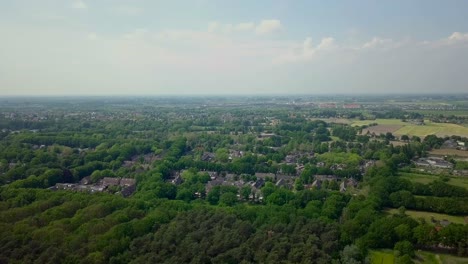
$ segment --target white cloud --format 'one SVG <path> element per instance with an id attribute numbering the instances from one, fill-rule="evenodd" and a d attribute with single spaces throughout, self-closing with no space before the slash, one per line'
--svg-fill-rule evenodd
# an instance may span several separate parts
<path id="1" fill-rule="evenodd" d="M 72 4 L 72 8 L 77 9 L 85 9 L 87 8 L 87 4 L 84 1 L 80 0 L 74 0 Z"/>
<path id="2" fill-rule="evenodd" d="M 328 38 L 323 38 L 317 48 L 317 49 L 322 50 L 329 50 L 337 47 L 336 43 L 335 42 L 334 38 L 330 37 L 326 37 Z"/>
<path id="3" fill-rule="evenodd" d="M 468 41 L 468 33 L 466 33 L 454 32 L 453 34 L 448 37 L 448 40 L 452 42 L 467 41 Z"/>
<path id="4" fill-rule="evenodd" d="M 257 34 L 269 34 L 279 30 L 282 28 L 281 22 L 278 20 L 274 19 L 270 19 L 268 20 L 262 20 L 257 26 L 255 30 Z"/>
<path id="5" fill-rule="evenodd" d="M 373 38 L 373 39 L 367 42 L 362 45 L 362 48 L 366 49 L 369 48 L 375 48 L 381 46 L 383 46 L 392 42 L 392 40 L 390 39 L 384 39 L 376 37 Z"/>

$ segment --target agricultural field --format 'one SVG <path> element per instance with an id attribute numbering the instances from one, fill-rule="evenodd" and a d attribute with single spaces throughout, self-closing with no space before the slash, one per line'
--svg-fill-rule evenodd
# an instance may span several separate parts
<path id="1" fill-rule="evenodd" d="M 362 130 L 362 134 L 366 135 L 367 133 L 378 135 L 383 134 L 387 134 L 385 133 L 389 132 L 393 134 L 404 126 L 400 125 L 376 125 L 378 126 L 373 126 L 366 128 Z"/>
<path id="2" fill-rule="evenodd" d="M 434 123 L 426 120 L 424 125 L 417 125 L 407 122 L 403 122 L 398 119 L 378 119 L 374 120 L 356 120 L 352 121 L 351 126 L 361 126 L 368 125 L 373 123 L 377 123 L 379 125 L 370 127 L 363 129 L 363 135 L 368 132 L 377 134 L 390 132 L 398 136 L 405 135 L 423 137 L 433 134 L 440 137 L 453 135 L 457 135 L 461 136 L 468 137 L 468 127 L 463 126 L 455 124 L 445 123 Z"/>
<path id="3" fill-rule="evenodd" d="M 455 135 L 466 137 L 468 136 L 468 128 L 460 125 L 455 124 L 443 123 L 433 123 L 426 120 L 425 125 L 421 126 L 411 124 L 404 126 L 396 131 L 395 132 L 396 135 L 415 135 L 420 137 L 424 137 L 432 134 L 436 135 L 440 137 Z"/>
<path id="4" fill-rule="evenodd" d="M 467 159 L 468 157 L 468 151 L 459 150 L 455 149 L 435 149 L 428 152 L 432 155 L 441 156 L 452 156 L 454 157 Z"/>
<path id="5" fill-rule="evenodd" d="M 454 216 L 450 215 L 431 212 L 418 211 L 410 210 L 406 210 L 405 213 L 409 216 L 417 220 L 418 219 L 422 218 L 426 220 L 426 222 L 430 223 L 432 218 L 438 221 L 443 220 L 447 220 L 453 223 L 462 224 L 467 224 L 464 217 L 462 216 Z M 398 209 L 389 209 L 385 211 L 391 214 L 396 214 L 398 213 Z"/>
<path id="6" fill-rule="evenodd" d="M 439 175 L 426 174 L 401 172 L 400 176 L 413 182 L 418 182 L 424 184 L 428 184 L 432 182 L 441 178 Z M 468 189 L 468 177 L 460 177 L 450 176 L 448 182 L 446 183 L 453 185 L 463 187 L 467 189 Z"/>

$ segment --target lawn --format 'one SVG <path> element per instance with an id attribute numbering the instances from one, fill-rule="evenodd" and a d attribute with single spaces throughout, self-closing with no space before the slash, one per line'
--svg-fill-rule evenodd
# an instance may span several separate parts
<path id="1" fill-rule="evenodd" d="M 395 260 L 394 256 L 393 251 L 389 250 L 380 250 L 378 251 L 371 251 L 370 253 L 371 263 L 374 264 L 394 264 L 394 260 Z"/>
<path id="2" fill-rule="evenodd" d="M 428 184 L 434 181 L 442 178 L 438 175 L 427 174 L 413 173 L 402 172 L 401 171 L 400 176 L 413 182 L 418 182 L 424 184 Z M 446 176 L 450 180 L 446 183 L 456 186 L 464 187 L 464 188 L 468 189 L 468 177 L 464 177 L 460 176 L 461 177 L 453 176 Z"/>
<path id="3" fill-rule="evenodd" d="M 431 218 L 433 218 L 438 221 L 443 220 L 447 220 L 453 223 L 462 224 L 466 224 L 463 216 L 454 216 L 450 215 L 431 212 L 418 211 L 410 210 L 406 210 L 405 213 L 409 216 L 416 220 L 420 218 L 422 218 L 426 220 L 426 222 L 431 223 Z M 398 213 L 398 209 L 388 209 L 385 211 L 391 214 L 396 214 Z"/>

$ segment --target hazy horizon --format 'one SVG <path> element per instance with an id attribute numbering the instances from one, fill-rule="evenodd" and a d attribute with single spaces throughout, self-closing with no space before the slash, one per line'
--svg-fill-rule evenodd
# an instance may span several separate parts
<path id="1" fill-rule="evenodd" d="M 181 1 L 136 1 L 46 0 L 42 1 L 5 1 L 0 3 L 0 33 L 2 37 L 2 48 L 0 52 L 0 97 L 13 96 L 207 96 L 328 95 L 463 94 L 468 90 L 468 15 L 468 1 L 403 1 L 379 2 L 368 0 L 356 2 L 288 1 L 211 1 L 207 0 Z"/>

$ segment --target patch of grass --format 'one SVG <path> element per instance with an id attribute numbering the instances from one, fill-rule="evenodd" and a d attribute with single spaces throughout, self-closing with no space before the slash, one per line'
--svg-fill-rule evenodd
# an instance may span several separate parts
<path id="1" fill-rule="evenodd" d="M 444 220 L 444 219 L 449 221 L 453 223 L 462 224 L 466 224 L 463 216 L 454 216 L 450 215 L 431 212 L 418 211 L 410 210 L 406 210 L 406 214 L 412 218 L 418 220 L 416 219 L 422 218 L 426 220 L 426 222 L 431 223 L 431 218 L 433 218 L 437 221 Z M 398 214 L 398 209 L 388 209 L 385 211 L 391 214 Z"/>
<path id="2" fill-rule="evenodd" d="M 370 253 L 371 263 L 374 264 L 394 264 L 395 258 L 392 250 L 380 250 L 378 251 L 371 251 Z"/>

